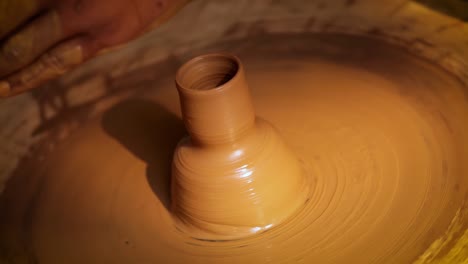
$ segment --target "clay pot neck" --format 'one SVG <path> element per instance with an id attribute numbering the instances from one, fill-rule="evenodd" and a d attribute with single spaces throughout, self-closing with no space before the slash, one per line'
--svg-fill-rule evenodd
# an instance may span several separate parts
<path id="1" fill-rule="evenodd" d="M 211 54 L 192 59 L 180 68 L 176 77 L 176 84 L 178 88 L 184 122 L 193 142 L 197 144 L 206 145 L 211 145 L 231 143 L 238 139 L 254 126 L 255 119 L 255 115 L 247 84 L 245 78 L 243 67 L 238 58 L 230 55 L 220 54 Z"/>

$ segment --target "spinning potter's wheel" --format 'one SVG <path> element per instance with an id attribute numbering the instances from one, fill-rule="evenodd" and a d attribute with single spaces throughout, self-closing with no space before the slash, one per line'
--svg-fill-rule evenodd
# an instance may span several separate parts
<path id="1" fill-rule="evenodd" d="M 262 36 L 243 41 L 232 41 L 217 45 L 218 49 L 234 51 L 242 59 L 257 117 L 271 123 L 303 169 L 307 187 L 302 204 L 271 226 L 263 225 L 249 234 L 233 238 L 210 230 L 202 232 L 196 227 L 187 228 L 172 210 L 175 193 L 170 194 L 171 159 L 177 144 L 185 133 L 174 77 L 179 64 L 170 58 L 146 71 L 167 73 L 130 95 L 124 94 L 119 102 L 112 101 L 94 117 L 86 120 L 59 141 L 52 133 L 30 158 L 25 158 L 9 181 L 1 199 L 1 222 L 2 256 L 11 261 L 37 261 L 41 263 L 287 263 L 405 263 L 430 261 L 444 255 L 463 261 L 463 246 L 466 241 L 466 202 L 468 165 L 465 161 L 468 149 L 466 87 L 447 72 L 398 48 L 374 39 L 335 35 L 304 34 L 299 36 L 290 35 Z M 190 191 L 203 191 L 203 185 L 185 188 Z M 233 206 L 226 216 L 246 208 Z M 257 186 L 253 184 L 248 190 L 254 197 Z M 279 205 L 268 210 L 275 212 L 286 205 Z M 222 199 L 224 193 L 212 193 Z M 224 81 L 229 84 L 235 74 Z"/>

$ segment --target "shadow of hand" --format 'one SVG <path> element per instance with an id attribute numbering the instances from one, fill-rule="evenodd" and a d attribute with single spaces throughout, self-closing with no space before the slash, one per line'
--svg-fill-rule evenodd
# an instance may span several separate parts
<path id="1" fill-rule="evenodd" d="M 125 147 L 133 154 L 147 163 L 147 180 L 153 191 L 165 207 L 169 210 L 170 204 L 170 186 L 171 168 L 173 152 L 179 140 L 184 136 L 185 132 L 182 120 L 157 104 L 148 100 L 138 99 L 130 99 L 115 106 L 106 112 L 103 117 L 102 126 L 107 133 Z"/>

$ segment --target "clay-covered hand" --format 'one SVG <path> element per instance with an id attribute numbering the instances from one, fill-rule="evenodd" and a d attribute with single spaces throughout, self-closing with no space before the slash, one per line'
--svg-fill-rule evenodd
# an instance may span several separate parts
<path id="1" fill-rule="evenodd" d="M 185 4 L 189 0 L 0 0 L 0 97 L 6 97 L 32 89 L 74 68 L 104 49 L 124 43 L 140 35 L 153 25 L 157 24 L 168 17 Z"/>

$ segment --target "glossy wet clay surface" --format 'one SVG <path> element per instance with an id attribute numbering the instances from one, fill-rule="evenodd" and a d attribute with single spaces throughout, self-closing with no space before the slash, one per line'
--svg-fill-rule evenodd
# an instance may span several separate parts
<path id="1" fill-rule="evenodd" d="M 170 213 L 170 180 L 172 156 L 178 142 L 186 133 L 181 117 L 177 91 L 174 83 L 175 67 L 169 65 L 164 69 L 171 72 L 134 96 L 116 105 L 74 132 L 41 160 L 33 158 L 26 160 L 11 179 L 0 199 L 0 221 L 1 257 L 15 262 L 34 260 L 40 263 L 362 263 L 406 263 L 429 260 L 440 254 L 446 254 L 460 242 L 466 229 L 468 153 L 468 105 L 465 87 L 455 78 L 440 69 L 401 50 L 378 41 L 354 37 L 309 35 L 300 37 L 289 36 L 263 37 L 251 40 L 227 43 L 219 46 L 238 55 L 242 60 L 257 116 L 271 123 L 304 169 L 309 188 L 305 205 L 285 220 L 252 236 L 228 240 L 220 238 L 201 239 L 189 230 L 181 229 Z M 203 191 L 204 185 L 192 184 L 190 191 Z M 269 186 L 262 185 L 262 191 L 269 193 Z M 226 221 L 235 213 L 226 211 Z M 209 205 L 196 204 L 206 210 L 210 209 Z M 156 67 L 152 71 L 164 68 L 164 64 Z"/>

